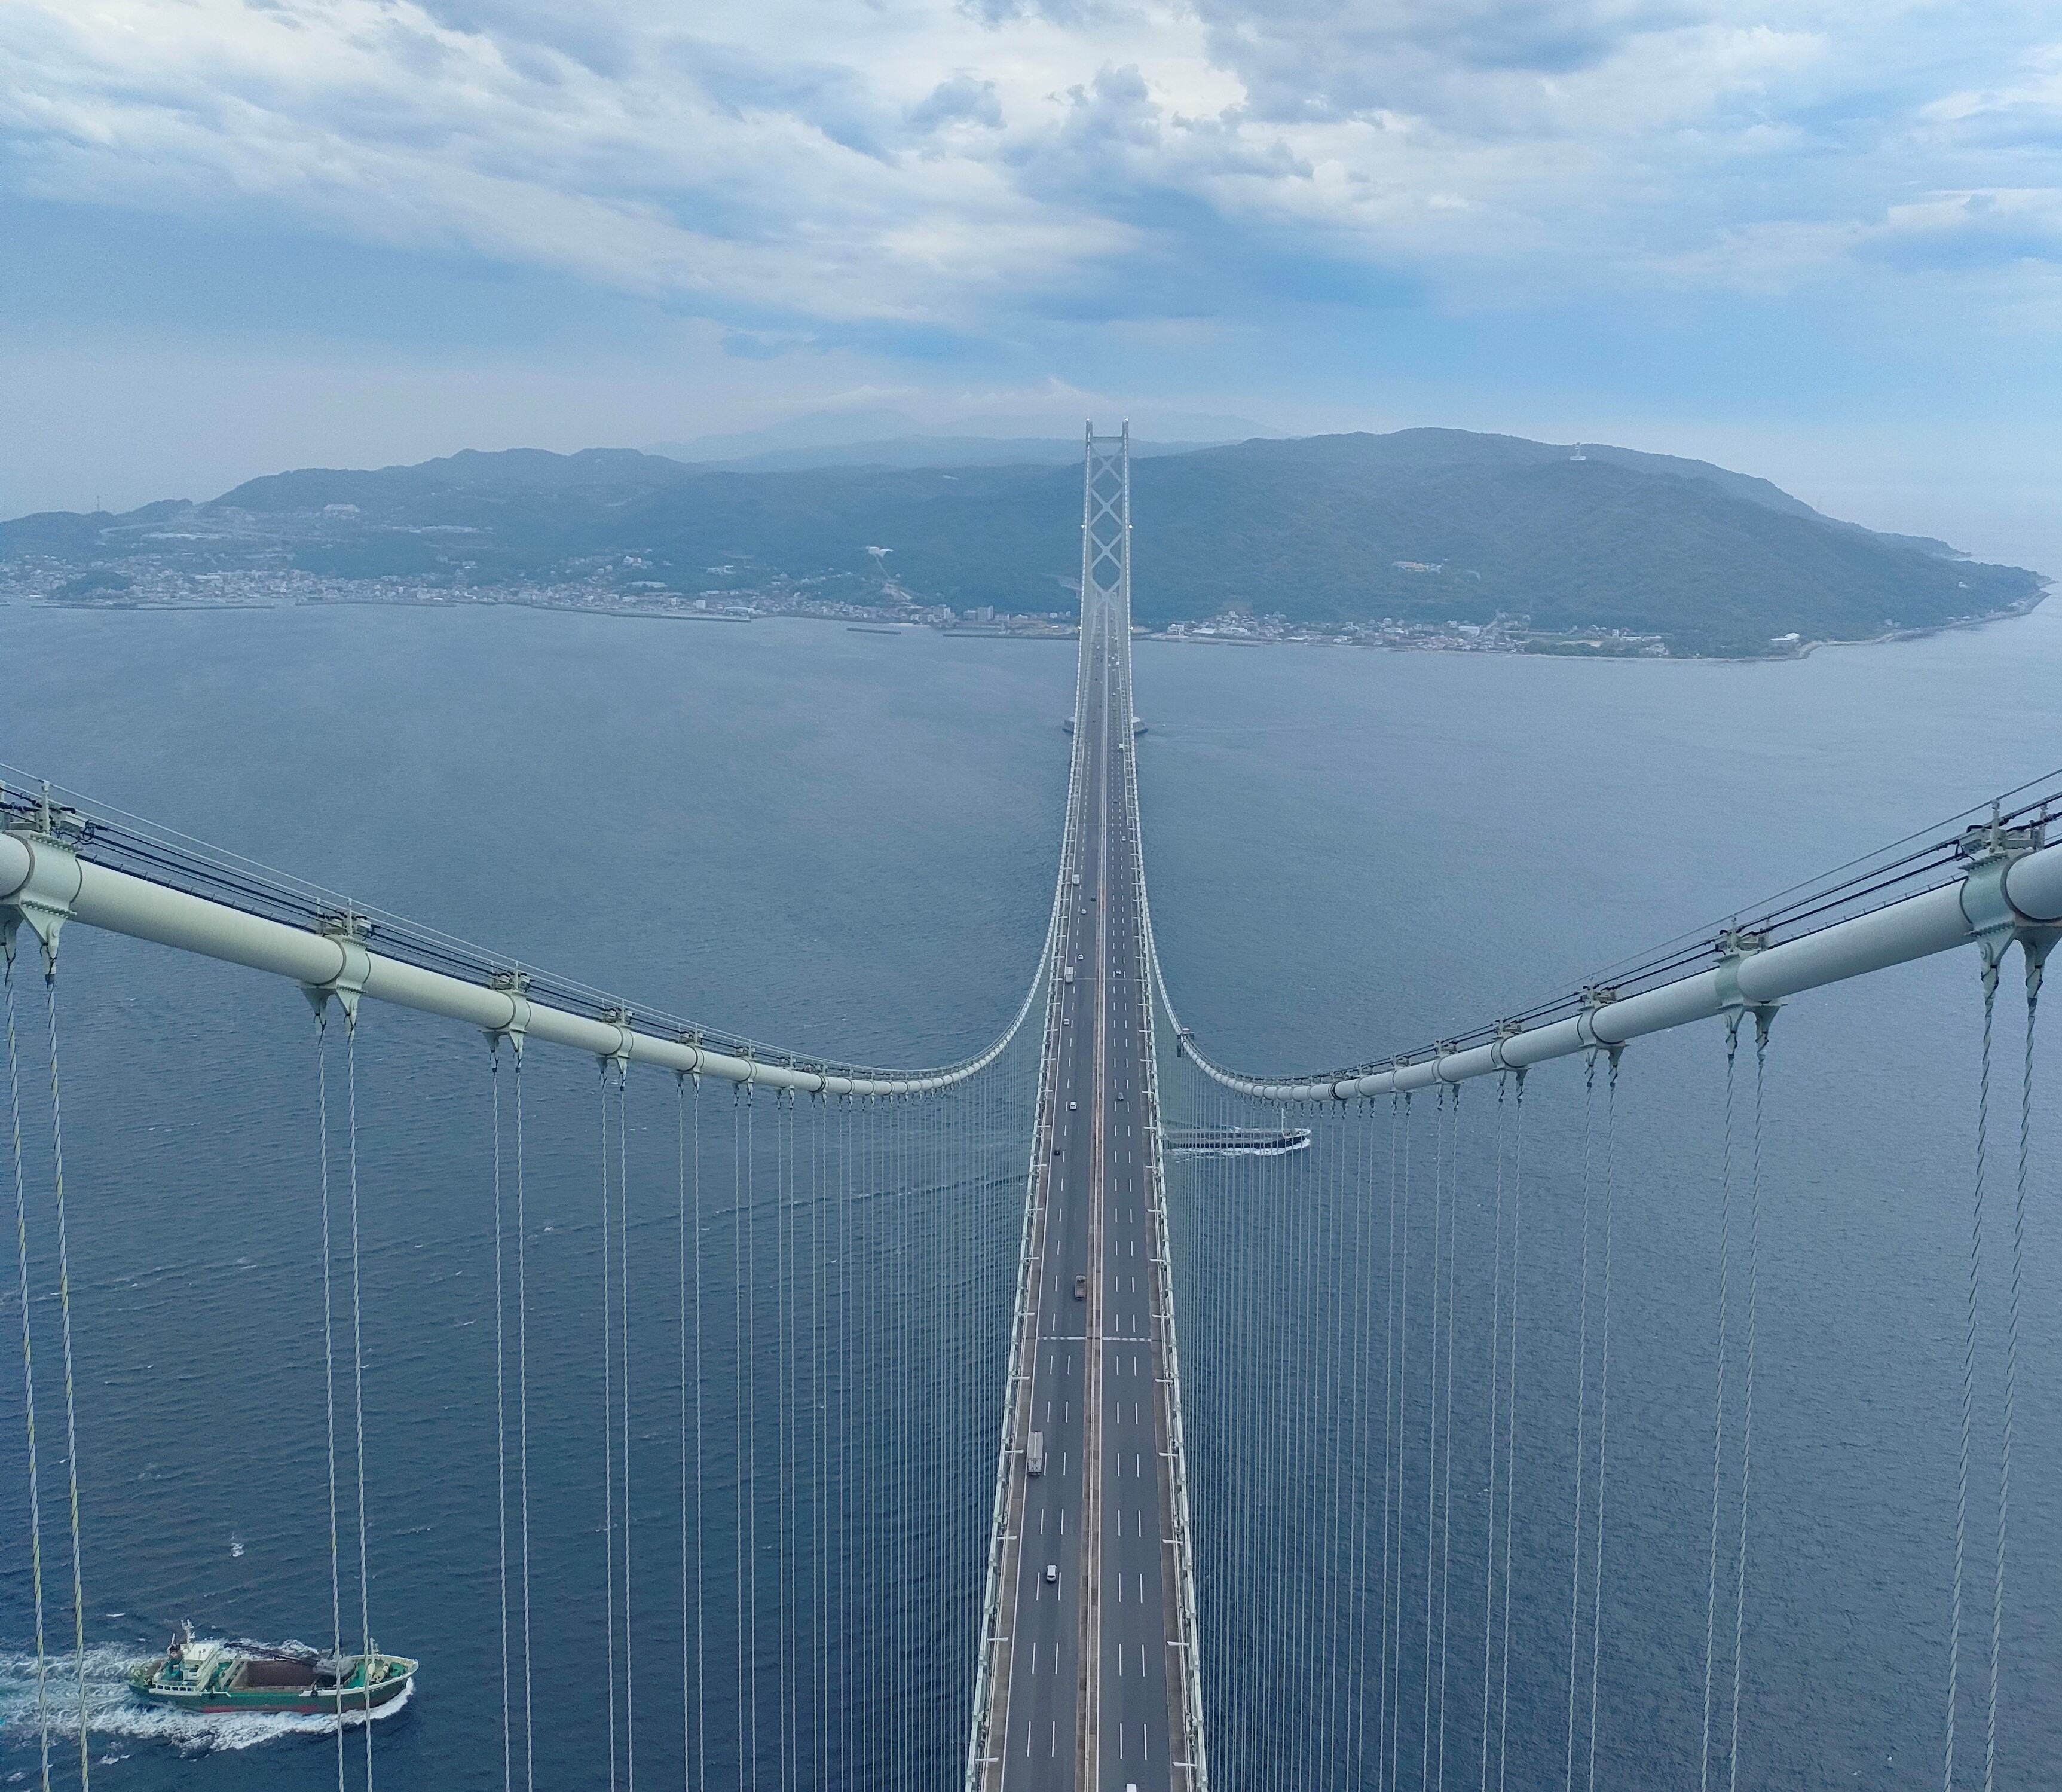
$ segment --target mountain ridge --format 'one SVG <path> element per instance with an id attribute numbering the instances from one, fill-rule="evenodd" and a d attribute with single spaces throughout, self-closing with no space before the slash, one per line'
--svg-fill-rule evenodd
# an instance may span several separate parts
<path id="1" fill-rule="evenodd" d="M 1603 444 L 1553 444 L 1459 430 L 1246 440 L 1139 459 L 1133 467 L 1134 613 L 1149 626 L 1242 611 L 1319 628 L 1381 619 L 1472 625 L 1521 615 L 1546 633 L 1598 629 L 1660 638 L 1672 652 L 1743 655 L 1782 639 L 1854 639 L 2012 611 L 2038 602 L 2047 580 L 2028 569 L 1984 565 L 1928 537 L 1881 535 L 1824 515 L 1767 480 L 1707 463 Z M 1003 460 L 940 467 L 853 465 L 734 471 L 620 448 L 571 454 L 470 451 L 410 466 L 364 470 L 303 468 L 262 476 L 199 505 L 169 499 L 118 517 L 47 512 L 0 523 L 0 560 L 78 566 L 116 578 L 130 563 L 291 567 L 322 576 L 480 587 L 536 580 L 732 594 L 803 587 L 853 600 L 1052 614 L 1072 604 L 1081 488 L 1076 466 Z"/>

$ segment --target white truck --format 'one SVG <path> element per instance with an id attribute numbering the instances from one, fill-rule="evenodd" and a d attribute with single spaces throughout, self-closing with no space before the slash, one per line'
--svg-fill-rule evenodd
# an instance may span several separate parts
<path id="1" fill-rule="evenodd" d="M 1033 1431 L 1029 1434 L 1025 1457 L 1026 1475 L 1035 1477 L 1042 1475 L 1045 1467 L 1045 1445 L 1043 1433 Z"/>

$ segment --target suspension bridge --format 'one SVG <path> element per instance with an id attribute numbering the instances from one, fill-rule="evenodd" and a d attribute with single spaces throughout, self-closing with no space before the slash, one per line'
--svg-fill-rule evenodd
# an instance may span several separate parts
<path id="1" fill-rule="evenodd" d="M 120 1688 L 94 1679 L 91 1500 L 82 1501 L 74 1279 L 106 1205 L 66 1185 L 60 992 L 80 971 L 78 928 L 223 960 L 307 996 L 311 1092 L 307 1224 L 316 1236 L 324 1466 L 318 1570 L 329 1651 L 370 1650 L 380 1622 L 376 1436 L 367 1440 L 360 1036 L 382 1005 L 416 1010 L 483 1040 L 497 1663 L 422 1696 L 484 1702 L 497 1744 L 482 1784 L 1197 1791 L 1229 1786 L 1595 1786 L 1611 1532 L 1613 1203 L 1622 1061 L 1641 1040 L 1702 1026 L 1717 1042 L 1724 1104 L 1705 1622 L 1686 1655 L 1702 1687 L 1701 1729 L 1679 1739 L 1682 1777 L 1737 1784 L 1743 1655 L 1751 1644 L 1756 1273 L 1770 1042 L 1782 1004 L 1831 984 L 1968 946 L 1982 1005 L 1952 1610 L 1944 1617 L 1946 1784 L 1996 1776 L 2026 1189 L 2036 1161 L 2032 1060 L 2042 968 L 2062 922 L 2052 780 L 1606 974 L 1435 1041 L 1327 1070 L 1258 1074 L 1227 1068 L 1180 1020 L 1155 946 L 1139 814 L 1132 664 L 1129 433 L 1085 439 L 1079 648 L 1069 780 L 1048 932 L 1022 1003 L 993 1042 L 959 1061 L 916 1069 L 776 1049 L 517 961 L 34 781 L 0 790 L 0 928 L 3 928 L 22 1358 L 28 1734 L 45 1784 L 90 1780 Z M 1551 1648 L 1526 1645 L 1528 1076 L 1575 1063 L 1574 1515 Z M 570 1270 L 535 1219 L 540 1196 L 535 1046 L 588 1068 L 592 1180 L 584 1235 L 593 1246 Z M 2011 1187 L 2004 1409 L 1987 1533 L 1972 1515 L 1985 1197 Z M 547 1277 L 577 1273 L 582 1398 L 598 1401 L 601 1428 L 573 1487 L 532 1485 L 539 1428 L 565 1423 L 566 1370 L 532 1349 Z M 382 1719 L 335 1724 L 337 1773 L 371 1779 Z M 2001 993 L 2023 1003 L 2018 1076 L 1992 1075 Z M 570 1740 L 552 1713 L 570 1674 L 596 1709 Z M 570 1663 L 552 1647 L 572 1599 L 595 1646 Z M 1278 1222 L 1314 1199 L 1325 1221 L 1303 1237 Z"/>

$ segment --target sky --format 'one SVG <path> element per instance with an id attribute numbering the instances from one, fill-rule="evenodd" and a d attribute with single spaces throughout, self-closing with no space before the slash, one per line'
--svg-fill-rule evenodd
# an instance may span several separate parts
<path id="1" fill-rule="evenodd" d="M 1706 0 L 0 0 L 0 515 L 199 497 L 283 467 L 383 465 L 472 448 L 631 447 L 759 427 L 819 411 L 897 410 L 934 429 L 985 417 L 1153 424 L 1230 415 L 1290 433 L 1443 425 L 1690 454 L 1765 475 L 1834 513 L 2062 574 L 2062 13 L 2051 5 Z"/>

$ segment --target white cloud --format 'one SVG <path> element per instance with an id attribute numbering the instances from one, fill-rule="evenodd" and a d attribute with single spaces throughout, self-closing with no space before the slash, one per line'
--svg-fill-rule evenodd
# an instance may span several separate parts
<path id="1" fill-rule="evenodd" d="M 2048 194 L 2062 186 L 2052 118 L 2062 102 L 2062 51 L 2030 41 L 2018 16 L 1783 0 L 883 0 L 869 7 L 799 0 L 698 11 L 692 34 L 660 0 L 0 0 L 0 118 L 15 182 L 31 194 L 199 213 L 256 210 L 362 242 L 425 247 L 560 271 L 612 291 L 663 298 L 764 330 L 870 321 L 980 330 L 1024 307 L 1087 304 L 1148 315 L 1169 304 L 1165 287 L 1121 279 L 1121 257 L 1209 267 L 1317 261 L 1368 265 L 1446 291 L 1560 295 L 1598 286 L 1773 289 L 1982 264 L 1984 280 L 2052 259 Z M 2000 210 L 1983 220 L 1966 205 L 1988 192 Z"/>

